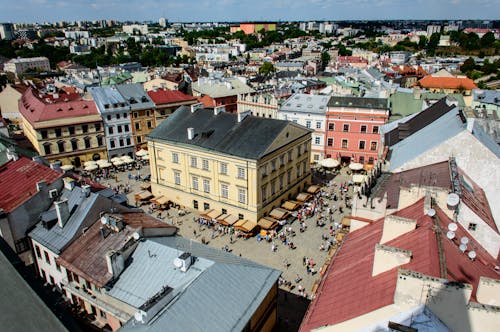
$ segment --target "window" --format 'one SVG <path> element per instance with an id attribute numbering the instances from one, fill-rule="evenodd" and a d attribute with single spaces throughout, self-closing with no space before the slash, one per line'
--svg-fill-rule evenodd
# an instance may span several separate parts
<path id="1" fill-rule="evenodd" d="M 129 132 L 129 126 L 130 125 L 126 124 L 124 126 L 124 132 Z"/>
<path id="2" fill-rule="evenodd" d="M 204 179 L 203 182 L 203 188 L 205 193 L 210 193 L 210 181 L 208 179 Z"/>
<path id="3" fill-rule="evenodd" d="M 346 139 L 342 139 L 341 144 L 341 148 L 343 149 L 347 149 L 348 147 L 348 140 Z"/>
<path id="4" fill-rule="evenodd" d="M 191 157 L 191 167 L 193 168 L 197 168 L 197 158 L 195 157 Z"/>
<path id="5" fill-rule="evenodd" d="M 83 126 L 82 124 L 82 133 L 87 133 L 88 131 L 88 125 L 84 124 Z"/>
<path id="6" fill-rule="evenodd" d="M 374 151 L 377 150 L 377 142 L 371 142 L 370 150 Z"/>
<path id="7" fill-rule="evenodd" d="M 334 140 L 333 138 L 328 138 L 327 141 L 327 146 L 333 146 Z"/>
<path id="8" fill-rule="evenodd" d="M 370 157 L 368 161 L 368 164 L 373 164 L 374 162 L 374 158 L 372 157 Z"/>
<path id="9" fill-rule="evenodd" d="M 198 209 L 198 201 L 197 200 L 193 200 L 193 207 L 194 209 Z"/>
<path id="10" fill-rule="evenodd" d="M 349 132 L 349 124 L 344 124 L 343 127 L 343 132 Z"/>
<path id="11" fill-rule="evenodd" d="M 279 177 L 279 189 L 282 190 L 284 186 L 284 174 L 281 174 Z"/>
<path id="12" fill-rule="evenodd" d="M 227 199 L 228 197 L 228 185 L 223 183 L 221 183 L 221 197 Z"/>
<path id="13" fill-rule="evenodd" d="M 105 319 L 107 318 L 106 313 L 104 311 L 100 310 L 99 309 L 100 316 Z"/>
<path id="14" fill-rule="evenodd" d="M 210 209 L 210 204 L 208 203 L 204 203 L 203 206 L 204 206 L 204 210 L 206 210 Z"/>
<path id="15" fill-rule="evenodd" d="M 180 173 L 178 172 L 174 172 L 174 181 L 176 185 L 180 185 L 181 184 Z"/>
<path id="16" fill-rule="evenodd" d="M 41 133 L 42 139 L 46 139 L 48 138 L 48 134 L 47 130 L 41 130 Z"/>
<path id="17" fill-rule="evenodd" d="M 123 118 L 127 118 L 128 116 L 128 114 L 127 113 L 123 113 Z"/>
<path id="18" fill-rule="evenodd" d="M 84 137 L 83 140 L 84 144 L 85 142 L 85 149 L 90 149 L 90 137 L 86 136 L 88 137 Z"/>
<path id="19" fill-rule="evenodd" d="M 116 117 L 117 120 L 120 119 L 120 114 L 118 113 L 117 112 Z"/>
<path id="20" fill-rule="evenodd" d="M 35 245 L 34 248 L 35 246 L 35 252 L 37 257 L 40 258 L 41 258 L 41 254 L 39 246 Z"/>
<path id="21" fill-rule="evenodd" d="M 335 124 L 333 123 L 329 123 L 328 126 L 328 130 L 330 131 L 334 131 Z"/>
<path id="22" fill-rule="evenodd" d="M 133 117 L 136 118 L 138 117 L 138 113 L 137 112 L 133 112 Z"/>
<path id="23" fill-rule="evenodd" d="M 222 208 L 221 210 L 222 214 L 227 214 L 227 209 Z"/>
<path id="24" fill-rule="evenodd" d="M 77 139 L 72 139 L 71 142 L 72 150 L 77 150 L 78 148 L 78 143 Z"/>
<path id="25" fill-rule="evenodd" d="M 318 162 L 320 158 L 320 155 L 316 154 L 314 154 L 313 157 L 314 161 Z"/>
<path id="26" fill-rule="evenodd" d="M 95 129 L 96 132 L 101 130 L 101 124 L 97 123 L 94 125 Z"/>
<path id="27" fill-rule="evenodd" d="M 304 145 L 304 153 L 307 153 L 308 152 L 309 144 L 311 143 L 305 142 Z"/>
<path id="28" fill-rule="evenodd" d="M 125 145 L 123 143 L 123 138 L 120 138 L 118 141 L 118 145 L 121 146 Z"/>
<path id="29" fill-rule="evenodd" d="M 273 159 L 270 164 L 271 168 L 271 173 L 275 171 L 276 169 L 276 159 Z"/>
<path id="30" fill-rule="evenodd" d="M 276 181 L 275 179 L 271 181 L 271 195 L 274 195 L 276 192 Z"/>
<path id="31" fill-rule="evenodd" d="M 122 126 L 120 125 L 117 126 L 117 131 L 118 133 L 122 133 Z"/>
<path id="32" fill-rule="evenodd" d="M 359 150 L 363 150 L 365 149 L 365 145 L 367 143 L 364 141 L 359 141 Z"/>
<path id="33" fill-rule="evenodd" d="M 68 126 L 68 131 L 70 135 L 74 135 L 75 133 L 75 128 L 74 126 L 70 126 L 69 128 Z"/>
<path id="34" fill-rule="evenodd" d="M 262 179 L 263 178 L 267 176 L 267 165 L 263 165 L 260 167 L 260 171 L 262 175 Z"/>
<path id="35" fill-rule="evenodd" d="M 267 200 L 267 185 L 265 185 L 261 187 L 261 192 L 262 200 L 263 202 Z"/>
<path id="36" fill-rule="evenodd" d="M 61 137 L 62 133 L 61 128 L 55 128 L 55 133 L 56 137 Z"/>
<path id="37" fill-rule="evenodd" d="M 321 141 L 321 138 L 318 136 L 316 136 L 315 139 L 314 144 L 319 145 Z"/>
<path id="38" fill-rule="evenodd" d="M 209 170 L 209 161 L 207 159 L 203 159 L 202 162 L 202 169 L 205 170 Z"/>
<path id="39" fill-rule="evenodd" d="M 296 175 L 298 179 L 302 174 L 301 173 L 301 166 L 302 165 L 298 164 L 296 166 Z"/>
<path id="40" fill-rule="evenodd" d="M 311 128 L 311 121 L 307 120 L 309 121 L 306 121 L 306 126 L 307 128 Z"/>
<path id="41" fill-rule="evenodd" d="M 198 190 L 198 178 L 197 176 L 193 176 L 193 188 L 194 190 Z"/>
<path id="42" fill-rule="evenodd" d="M 126 142 L 127 146 L 131 145 L 131 139 L 130 138 L 126 138 Z"/>
<path id="43" fill-rule="evenodd" d="M 238 167 L 237 171 L 238 173 L 237 172 L 237 177 L 240 179 L 245 179 L 245 168 L 241 167 Z"/>
<path id="44" fill-rule="evenodd" d="M 316 124 L 316 129 L 321 129 L 322 128 L 322 124 L 321 121 L 317 121 Z"/>
<path id="45" fill-rule="evenodd" d="M 44 253 L 45 260 L 49 265 L 51 264 L 49 255 L 45 250 Z"/>
<path id="46" fill-rule="evenodd" d="M 111 119 L 111 115 L 107 115 L 107 120 L 110 121 Z"/>
<path id="47" fill-rule="evenodd" d="M 238 219 L 243 220 L 244 220 L 244 215 L 240 213 L 238 215 Z"/>
<path id="48" fill-rule="evenodd" d="M 292 150 L 288 151 L 288 162 L 291 162 L 292 160 L 292 151 L 290 151 Z"/>
<path id="49" fill-rule="evenodd" d="M 110 140 L 110 146 L 111 148 L 115 148 L 115 140 Z"/>
<path id="50" fill-rule="evenodd" d="M 246 189 L 240 188 L 238 190 L 238 202 L 241 203 L 245 204 L 246 202 Z"/>
<path id="51" fill-rule="evenodd" d="M 65 151 L 64 142 L 65 141 L 61 141 L 61 140 L 57 142 L 59 152 L 61 153 Z"/>
<path id="52" fill-rule="evenodd" d="M 300 156 L 302 153 L 302 146 L 299 145 L 297 148 L 297 156 Z"/>
<path id="53" fill-rule="evenodd" d="M 364 156 L 360 156 L 359 159 L 359 163 L 364 164 L 365 159 Z"/>
<path id="54" fill-rule="evenodd" d="M 291 184 L 292 174 L 292 169 L 289 169 L 287 172 L 287 184 Z"/>
<path id="55" fill-rule="evenodd" d="M 137 143 L 142 143 L 142 136 L 139 135 L 135 138 L 137 139 Z"/>
<path id="56" fill-rule="evenodd" d="M 227 163 L 221 163 L 220 166 L 220 173 L 224 175 L 227 175 Z"/>
<path id="57" fill-rule="evenodd" d="M 372 133 L 377 134 L 379 133 L 379 126 L 373 126 Z"/>
<path id="58" fill-rule="evenodd" d="M 367 131 L 367 126 L 365 125 L 361 125 L 360 130 L 361 133 L 366 133 Z"/>
<path id="59" fill-rule="evenodd" d="M 152 127 L 152 122 L 151 121 L 147 121 L 147 126 L 150 130 Z"/>
<path id="60" fill-rule="evenodd" d="M 135 122 L 135 128 L 136 130 L 140 130 L 140 123 L 139 122 Z"/>
<path id="61" fill-rule="evenodd" d="M 146 112 L 146 116 L 149 117 L 150 116 L 150 112 L 148 109 Z"/>
<path id="62" fill-rule="evenodd" d="M 108 127 L 108 134 L 113 134 L 113 127 Z"/>
<path id="63" fill-rule="evenodd" d="M 180 163 L 179 162 L 179 157 L 177 153 L 172 153 L 172 162 L 176 164 Z"/>
<path id="64" fill-rule="evenodd" d="M 280 157 L 280 167 L 283 167 L 285 163 L 285 156 L 283 153 Z"/>
<path id="65" fill-rule="evenodd" d="M 468 228 L 469 229 L 467 230 L 476 231 L 477 227 L 477 224 L 475 223 L 469 223 Z"/>

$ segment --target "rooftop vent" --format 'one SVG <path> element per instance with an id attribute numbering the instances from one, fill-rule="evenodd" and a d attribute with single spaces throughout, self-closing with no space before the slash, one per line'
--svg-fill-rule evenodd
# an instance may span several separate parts
<path id="1" fill-rule="evenodd" d="M 190 254 L 192 253 L 184 252 L 178 258 L 174 259 L 173 263 L 175 267 L 180 269 L 182 272 L 186 272 L 192 264 L 194 261 L 194 257 Z"/>
<path id="2" fill-rule="evenodd" d="M 187 132 L 188 140 L 192 140 L 194 137 L 194 128 L 190 127 L 191 128 L 187 128 Z"/>

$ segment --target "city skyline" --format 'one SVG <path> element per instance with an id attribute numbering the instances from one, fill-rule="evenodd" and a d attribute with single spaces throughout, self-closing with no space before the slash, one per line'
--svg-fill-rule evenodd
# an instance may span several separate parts
<path id="1" fill-rule="evenodd" d="M 271 2 L 262 0 L 239 2 L 235 0 L 222 0 L 218 1 L 208 0 L 174 0 L 166 3 L 158 0 L 111 0 L 104 2 L 89 2 L 82 0 L 75 0 L 71 2 L 65 2 L 58 0 L 21 0 L 16 2 L 0 0 L 0 22 L 22 23 L 112 19 L 122 21 L 142 21 L 149 20 L 156 21 L 162 16 L 173 22 L 183 22 L 208 21 L 221 22 L 263 20 L 271 21 L 338 20 L 440 20 L 480 19 L 493 20 L 500 18 L 500 7 L 492 0 L 446 0 L 442 1 L 422 0 L 307 0 L 296 1 L 276 0 Z"/>

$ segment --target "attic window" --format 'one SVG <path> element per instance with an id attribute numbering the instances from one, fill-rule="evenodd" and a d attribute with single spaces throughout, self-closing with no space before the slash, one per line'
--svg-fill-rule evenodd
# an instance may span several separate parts
<path id="1" fill-rule="evenodd" d="M 148 100 L 146 96 L 142 96 L 142 102 L 148 102 Z"/>
<path id="2" fill-rule="evenodd" d="M 88 107 L 89 106 L 85 104 L 84 106 L 83 104 L 83 109 L 87 109 Z"/>
<path id="3" fill-rule="evenodd" d="M 110 105 L 108 104 L 106 104 L 104 105 L 105 109 L 108 109 Z"/>
<path id="4" fill-rule="evenodd" d="M 73 109 L 73 107 L 71 106 L 67 109 L 70 111 L 74 110 Z"/>
<path id="5" fill-rule="evenodd" d="M 60 108 L 59 108 L 55 111 L 60 112 L 63 110 Z"/>
<path id="6" fill-rule="evenodd" d="M 30 109 L 30 112 L 34 113 L 32 112 L 36 111 L 34 109 Z"/>

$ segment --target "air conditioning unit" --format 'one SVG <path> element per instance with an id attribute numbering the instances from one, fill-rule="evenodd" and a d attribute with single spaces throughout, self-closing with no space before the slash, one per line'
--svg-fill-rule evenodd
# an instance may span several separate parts
<path id="1" fill-rule="evenodd" d="M 53 198 L 57 198 L 58 194 L 58 190 L 56 189 L 52 189 L 50 190 L 49 191 L 49 197 L 55 199 Z"/>

